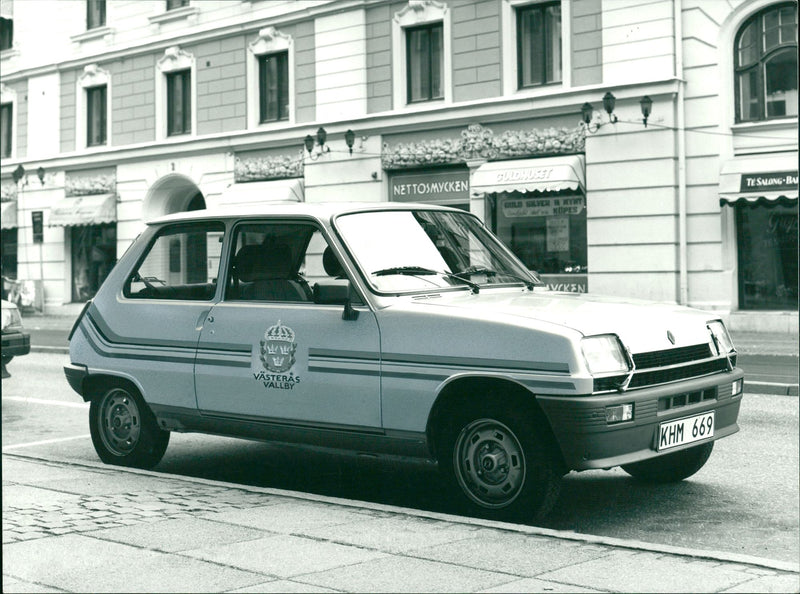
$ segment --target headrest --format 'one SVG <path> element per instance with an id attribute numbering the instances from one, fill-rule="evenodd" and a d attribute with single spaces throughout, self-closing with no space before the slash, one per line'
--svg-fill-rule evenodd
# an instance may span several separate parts
<path id="1" fill-rule="evenodd" d="M 241 248 L 235 258 L 235 265 L 239 279 L 246 282 L 261 280 L 288 279 L 292 263 L 290 248 L 285 244 L 277 244 L 269 247 L 261 245 L 248 245 Z"/>
<path id="2" fill-rule="evenodd" d="M 341 264 L 329 245 L 324 251 L 322 260 L 324 269 L 327 275 L 333 277 L 342 277 L 346 275 Z"/>

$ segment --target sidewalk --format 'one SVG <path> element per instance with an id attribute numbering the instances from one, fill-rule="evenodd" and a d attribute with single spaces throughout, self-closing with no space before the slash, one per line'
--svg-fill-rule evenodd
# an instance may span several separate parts
<path id="1" fill-rule="evenodd" d="M 708 552 L 508 524 L 271 489 L 229 485 L 218 482 L 94 464 L 61 462 L 3 453 L 3 592 L 132 592 L 136 591 L 285 592 L 599 592 L 800 592 L 800 568 L 795 564 L 727 553 Z"/>

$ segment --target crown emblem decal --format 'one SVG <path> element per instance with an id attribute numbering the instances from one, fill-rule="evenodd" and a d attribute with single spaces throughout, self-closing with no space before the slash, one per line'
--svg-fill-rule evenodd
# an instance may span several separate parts
<path id="1" fill-rule="evenodd" d="M 265 332 L 264 337 L 260 342 L 260 359 L 264 367 L 271 372 L 276 373 L 284 372 L 290 369 L 295 363 L 295 353 L 296 349 L 295 336 L 295 332 L 289 327 L 282 325 L 280 319 L 276 324 L 268 328 Z"/>

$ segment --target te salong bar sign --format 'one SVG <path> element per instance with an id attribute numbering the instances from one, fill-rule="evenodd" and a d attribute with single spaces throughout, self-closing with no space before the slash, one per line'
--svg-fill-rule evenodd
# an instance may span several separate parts
<path id="1" fill-rule="evenodd" d="M 750 174 L 742 174 L 740 192 L 774 191 L 789 190 L 796 189 L 798 185 L 798 171 L 791 171 L 789 172 L 781 172 Z"/>

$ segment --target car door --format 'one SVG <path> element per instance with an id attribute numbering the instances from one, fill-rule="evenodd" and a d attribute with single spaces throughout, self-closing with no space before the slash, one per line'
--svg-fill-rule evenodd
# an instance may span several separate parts
<path id="1" fill-rule="evenodd" d="M 112 361 L 114 369 L 121 374 L 136 379 L 148 404 L 194 409 L 196 405 L 193 379 L 194 363 L 199 332 L 198 323 L 210 310 L 216 294 L 221 250 L 225 227 L 222 222 L 202 221 L 177 223 L 161 227 L 147 243 L 141 255 L 121 280 L 122 291 L 101 291 L 86 315 L 85 333 L 94 351 Z M 117 281 L 120 270 L 112 273 L 108 286 Z M 198 269 L 205 269 L 205 274 L 197 274 Z"/>
<path id="2" fill-rule="evenodd" d="M 328 245 L 321 230 L 311 222 L 282 221 L 241 223 L 234 229 L 224 298 L 212 308 L 202 326 L 195 367 L 197 406 L 202 414 L 249 420 L 292 422 L 332 428 L 381 427 L 378 325 L 374 314 L 366 307 L 358 307 L 358 319 L 343 319 L 343 305 L 313 303 L 311 288 L 316 279 L 329 278 L 323 267 L 323 255 Z"/>

